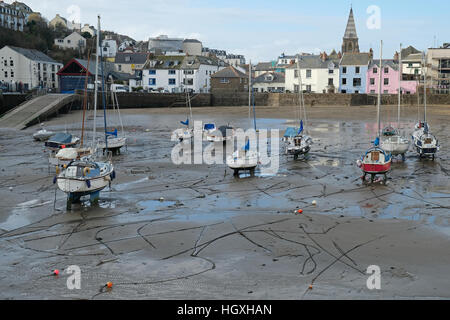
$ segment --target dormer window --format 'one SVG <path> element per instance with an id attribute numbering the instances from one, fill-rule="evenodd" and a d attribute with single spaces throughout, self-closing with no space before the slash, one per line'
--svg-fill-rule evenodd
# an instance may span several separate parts
<path id="1" fill-rule="evenodd" d="M 125 58 L 125 62 L 130 62 L 131 61 L 131 57 L 130 56 L 126 56 Z"/>

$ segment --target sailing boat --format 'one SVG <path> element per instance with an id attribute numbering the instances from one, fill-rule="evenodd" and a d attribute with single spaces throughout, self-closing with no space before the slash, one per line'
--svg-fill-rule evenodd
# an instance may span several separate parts
<path id="1" fill-rule="evenodd" d="M 400 44 L 399 67 L 399 78 L 398 101 L 398 109 L 397 128 L 394 128 L 391 126 L 386 127 L 383 131 L 383 138 L 381 142 L 381 147 L 386 151 L 392 154 L 393 156 L 400 155 L 402 156 L 402 161 L 407 160 L 405 155 L 409 148 L 410 144 L 409 139 L 405 137 L 400 135 L 399 131 L 401 114 L 401 96 L 402 68 L 402 47 Z M 382 67 L 380 64 L 379 70 L 381 74 Z"/>
<path id="2" fill-rule="evenodd" d="M 124 135 L 124 129 L 122 120 L 120 112 L 119 104 L 117 94 L 114 90 L 111 90 L 111 95 L 113 110 L 116 110 L 117 106 L 117 111 L 121 127 L 122 136 L 119 137 L 117 127 L 112 131 L 108 132 L 106 128 L 107 128 L 106 102 L 105 94 L 105 90 L 107 90 L 107 86 L 105 85 L 104 66 L 102 51 L 101 49 L 100 56 L 101 61 L 102 83 L 102 88 L 103 86 L 102 95 L 104 113 L 105 133 L 106 137 L 104 141 L 99 141 L 98 148 L 103 150 L 105 152 L 111 151 L 113 155 L 116 154 L 120 154 L 120 149 L 126 145 L 127 138 Z M 99 32 L 99 38 L 101 35 L 100 30 Z"/>
<path id="3" fill-rule="evenodd" d="M 111 89 L 111 98 L 112 102 L 113 110 L 117 110 L 118 115 L 121 127 L 122 136 L 119 136 L 117 128 L 111 132 L 107 132 L 107 142 L 108 146 L 106 146 L 106 142 L 100 141 L 98 144 L 98 148 L 106 151 L 106 149 L 110 150 L 114 154 L 120 153 L 120 149 L 126 145 L 127 138 L 125 137 L 123 123 L 120 112 L 119 102 L 117 97 L 117 93 Z"/>
<path id="4" fill-rule="evenodd" d="M 240 171 L 245 171 L 249 170 L 253 176 L 258 163 L 259 155 L 257 151 L 252 151 L 250 147 L 250 140 L 248 140 L 244 148 L 240 150 L 235 151 L 232 155 L 228 156 L 226 161 L 229 168 L 234 170 L 234 175 L 238 176 Z M 250 60 L 249 67 L 249 118 L 251 113 L 252 99 L 253 101 L 253 107 L 254 129 L 257 133 L 256 116 L 256 110 L 254 93 L 252 83 L 252 66 Z"/>
<path id="5" fill-rule="evenodd" d="M 177 138 L 179 142 L 188 141 L 189 141 L 193 138 L 194 134 L 193 129 L 190 125 L 193 121 L 192 112 L 192 108 L 191 103 L 190 94 L 188 89 L 185 90 L 186 101 L 186 105 L 189 109 L 189 115 L 186 121 L 180 121 L 180 123 L 184 126 L 186 126 L 186 128 L 182 128 L 175 131 L 176 137 Z"/>
<path id="6" fill-rule="evenodd" d="M 88 99 L 87 90 L 89 75 L 90 55 L 88 56 L 87 69 L 84 90 L 83 110 L 82 123 L 82 129 L 80 142 L 80 146 L 76 148 L 74 147 L 69 148 L 65 147 L 60 150 L 53 156 L 51 156 L 50 163 L 56 165 L 67 165 L 72 161 L 83 157 L 92 155 L 95 151 L 91 148 L 84 147 L 85 120 L 86 111 L 87 107 L 87 97 Z"/>
<path id="7" fill-rule="evenodd" d="M 415 129 L 412 136 L 413 142 L 418 154 L 419 154 L 420 158 L 425 157 L 431 156 L 433 161 L 435 160 L 435 155 L 440 149 L 438 141 L 435 136 L 431 133 L 429 125 L 427 121 L 427 72 L 424 70 L 426 66 L 425 61 L 425 57 L 423 56 L 422 70 L 424 75 L 424 120 L 416 124 Z"/>
<path id="8" fill-rule="evenodd" d="M 378 123 L 377 136 L 374 142 L 374 146 L 368 149 L 365 154 L 358 162 L 358 166 L 362 169 L 363 173 L 362 180 L 366 182 L 366 176 L 369 174 L 371 177 L 371 182 L 373 183 L 377 175 L 384 175 L 384 182 L 386 185 L 387 179 L 387 173 L 391 170 L 392 156 L 382 148 L 380 146 L 381 124 L 380 118 L 381 100 L 381 90 L 382 72 L 379 72 L 379 83 L 378 102 L 377 109 L 378 119 Z M 381 40 L 380 55 L 380 67 L 382 64 L 382 49 L 383 43 Z"/>
<path id="9" fill-rule="evenodd" d="M 306 120 L 306 108 L 304 104 L 304 99 L 302 85 L 302 81 L 300 65 L 300 58 L 301 57 L 297 56 L 297 69 L 299 81 L 299 115 L 298 119 L 300 122 L 300 128 L 292 127 L 288 127 L 283 138 L 283 142 L 285 143 L 285 153 L 290 156 L 294 156 L 294 160 L 297 160 L 300 155 L 304 155 L 306 156 L 309 152 L 313 143 L 312 137 L 304 134 L 304 124 L 303 120 L 300 120 L 302 111 L 303 110 L 305 122 Z"/>
<path id="10" fill-rule="evenodd" d="M 67 204 L 67 209 L 70 210 L 72 203 L 79 203 L 82 196 L 90 195 L 90 201 L 92 205 L 98 202 L 100 191 L 107 187 L 115 178 L 115 173 L 114 168 L 110 160 L 106 162 L 96 162 L 89 157 L 78 160 L 71 161 L 59 175 L 54 178 L 54 183 L 57 183 L 58 188 L 68 195 Z M 94 114 L 93 137 L 93 148 L 95 148 L 96 142 L 96 117 L 98 85 L 98 74 L 99 56 L 97 52 L 96 59 L 95 90 L 94 101 Z M 99 47 L 100 29 L 100 16 L 98 16 L 98 24 L 97 51 Z M 105 123 L 105 141 L 107 138 L 106 129 L 106 120 Z"/>

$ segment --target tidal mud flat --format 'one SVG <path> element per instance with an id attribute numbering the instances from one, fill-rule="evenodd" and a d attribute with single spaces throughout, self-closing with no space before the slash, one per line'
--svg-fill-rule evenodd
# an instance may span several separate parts
<path id="1" fill-rule="evenodd" d="M 33 142 L 32 136 L 37 126 L 22 131 L 0 130 L 0 299 L 331 299 L 450 299 L 450 164 L 449 139 L 450 107 L 433 105 L 428 111 L 429 124 L 442 145 L 436 161 L 420 160 L 414 150 L 409 152 L 405 163 L 396 160 L 388 184 L 363 185 L 360 180 L 361 172 L 356 163 L 374 137 L 376 111 L 375 107 L 308 107 L 308 129 L 315 141 L 309 159 L 294 161 L 281 154 L 278 174 L 234 177 L 226 165 L 173 165 L 170 152 L 176 143 L 170 140 L 171 134 L 187 116 L 187 109 L 135 109 L 122 111 L 129 146 L 114 161 L 117 177 L 112 186 L 101 193 L 99 207 L 91 207 L 87 204 L 66 212 L 66 196 L 52 184 L 55 168 L 48 168 L 48 156 L 42 143 Z M 216 108 L 193 109 L 194 119 L 249 128 L 248 108 Z M 295 114 L 293 107 L 269 108 L 257 108 L 258 129 L 284 129 L 292 124 Z M 81 134 L 81 112 L 72 112 L 45 123 L 47 129 Z M 72 264 L 81 267 L 81 290 L 68 290 L 66 283 L 69 276 L 63 271 Z M 381 290 L 369 290 L 365 284 L 369 276 L 366 271 L 371 264 L 381 267 Z M 403 127 L 409 137 L 419 114 L 416 108 L 404 108 Z M 396 107 L 383 107 L 384 123 L 396 116 Z M 109 281 L 114 285 L 110 291 L 103 287 Z M 61 270 L 58 277 L 51 275 L 54 269 Z M 294 214 L 301 208 L 304 214 Z"/>

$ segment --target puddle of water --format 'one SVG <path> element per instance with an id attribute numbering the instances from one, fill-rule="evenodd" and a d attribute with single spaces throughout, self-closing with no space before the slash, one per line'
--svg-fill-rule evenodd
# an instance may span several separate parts
<path id="1" fill-rule="evenodd" d="M 143 213 L 147 213 L 157 211 L 164 209 L 167 209 L 172 206 L 176 204 L 176 202 L 174 201 L 166 201 L 152 200 L 148 200 L 146 201 L 142 201 L 137 203 L 138 207 L 145 209 L 141 212 Z"/>

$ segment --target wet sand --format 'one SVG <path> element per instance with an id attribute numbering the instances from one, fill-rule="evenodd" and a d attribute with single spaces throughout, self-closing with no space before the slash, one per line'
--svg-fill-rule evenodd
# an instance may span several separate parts
<path id="1" fill-rule="evenodd" d="M 171 134 L 187 116 L 186 108 L 121 110 L 130 146 L 113 161 L 118 175 L 111 188 L 102 192 L 99 207 L 75 206 L 71 212 L 66 212 L 66 196 L 52 184 L 55 169 L 49 168 L 43 143 L 33 142 L 31 136 L 39 127 L 33 127 L 24 131 L 0 130 L 0 299 L 415 299 L 450 299 L 450 189 L 449 170 L 450 106 L 431 106 L 428 113 L 430 126 L 442 145 L 437 161 L 420 160 L 412 150 L 408 153 L 406 162 L 395 161 L 388 185 L 363 185 L 360 180 L 361 172 L 354 163 L 369 146 L 374 135 L 376 111 L 375 107 L 308 107 L 308 127 L 315 143 L 308 159 L 296 161 L 281 155 L 278 175 L 262 176 L 257 170 L 255 178 L 243 175 L 238 178 L 224 165 L 173 165 L 170 154 L 175 143 L 169 140 Z M 235 108 L 199 108 L 193 110 L 195 120 L 250 127 L 247 107 Z M 295 116 L 294 107 L 257 107 L 258 128 L 285 129 Z M 71 132 L 79 136 L 81 113 L 77 111 L 46 122 L 46 129 Z M 81 290 L 67 290 L 65 270 L 70 264 L 81 267 Z M 368 291 L 366 268 L 377 264 L 381 269 L 381 290 Z M 403 108 L 402 128 L 409 137 L 418 114 L 416 107 Z M 396 117 L 396 107 L 384 107 L 383 118 L 385 124 Z M 101 289 L 109 280 L 115 284 L 112 290 Z M 50 275 L 55 268 L 62 272 L 58 278 Z M 100 113 L 97 124 L 100 131 L 103 119 Z M 298 208 L 305 211 L 300 215 L 293 214 Z M 92 128 L 92 116 L 86 126 Z"/>

